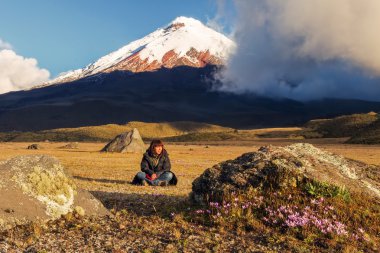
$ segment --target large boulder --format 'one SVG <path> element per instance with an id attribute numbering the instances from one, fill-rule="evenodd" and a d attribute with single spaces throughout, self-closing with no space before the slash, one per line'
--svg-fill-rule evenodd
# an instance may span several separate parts
<path id="1" fill-rule="evenodd" d="M 221 201 L 225 195 L 234 192 L 243 192 L 249 188 L 253 188 L 258 191 L 277 190 L 284 190 L 306 184 L 311 181 L 317 182 L 321 182 L 345 188 L 352 192 L 364 193 L 369 196 L 373 196 L 375 199 L 380 200 L 380 168 L 342 157 L 317 148 L 310 144 L 299 143 L 283 147 L 278 147 L 272 146 L 262 147 L 256 152 L 246 153 L 234 160 L 229 160 L 218 164 L 208 169 L 198 178 L 193 183 L 191 196 L 193 201 L 201 204 L 211 201 Z"/>
<path id="2" fill-rule="evenodd" d="M 63 167 L 57 159 L 44 155 L 29 155 L 25 156 L 19 156 L 9 160 L 0 163 L 0 229 L 6 225 L 9 226 L 22 223 L 29 221 L 54 219 L 74 210 L 90 215 L 100 215 L 107 214 L 107 211 L 100 202 L 96 199 L 87 191 L 77 188 L 72 178 L 68 175 Z"/>
<path id="3" fill-rule="evenodd" d="M 128 131 L 117 136 L 102 149 L 101 152 L 113 152 L 126 153 L 124 152 L 131 153 L 143 153 L 146 149 L 143 141 L 138 131 L 135 127 L 132 131 Z"/>

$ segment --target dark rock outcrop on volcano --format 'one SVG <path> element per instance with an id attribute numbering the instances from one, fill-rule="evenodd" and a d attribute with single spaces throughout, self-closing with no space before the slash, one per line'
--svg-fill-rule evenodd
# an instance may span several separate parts
<path id="1" fill-rule="evenodd" d="M 294 188 L 312 181 L 323 182 L 345 188 L 352 192 L 364 193 L 380 201 L 380 167 L 369 165 L 342 157 L 317 148 L 310 144 L 299 143 L 283 147 L 267 146 L 269 147 L 262 147 L 256 152 L 247 153 L 233 160 L 229 160 L 218 164 L 208 169 L 198 178 L 194 180 L 191 194 L 192 200 L 198 203 L 203 203 L 209 201 L 221 201 L 224 195 L 234 192 L 243 192 L 249 188 L 254 188 L 259 191 L 276 190 L 284 190 Z"/>

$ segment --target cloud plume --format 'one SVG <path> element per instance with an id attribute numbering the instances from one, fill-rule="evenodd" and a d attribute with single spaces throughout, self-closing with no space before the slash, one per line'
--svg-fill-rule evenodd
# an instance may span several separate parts
<path id="1" fill-rule="evenodd" d="M 39 68 L 38 65 L 37 60 L 33 58 L 25 58 L 21 56 L 16 54 L 11 48 L 12 48 L 10 44 L 0 40 L 0 94 L 3 93 L 29 88 L 37 84 L 39 84 L 49 79 L 50 74 L 48 70 Z"/>
<path id="2" fill-rule="evenodd" d="M 237 92 L 251 91 L 263 95 L 292 98 L 301 100 L 316 99 L 325 97 L 356 98 L 380 100 L 380 34 L 377 30 L 380 26 L 380 1 L 376 0 L 264 0 L 234 0 L 237 16 L 234 31 L 235 40 L 238 46 L 236 52 L 230 59 L 226 68 L 219 76 L 223 84 L 222 89 Z"/>

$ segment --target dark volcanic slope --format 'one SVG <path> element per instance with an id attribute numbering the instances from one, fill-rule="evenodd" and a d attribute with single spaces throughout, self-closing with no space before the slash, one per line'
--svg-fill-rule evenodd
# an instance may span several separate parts
<path id="1" fill-rule="evenodd" d="M 250 95 L 239 95 L 210 91 L 211 85 L 208 81 L 216 67 L 209 66 L 204 68 L 179 67 L 172 69 L 162 69 L 155 72 L 148 72 L 133 74 L 126 72 L 114 72 L 90 77 L 69 83 L 35 89 L 4 94 L 0 96 L 0 131 L 27 130 L 39 130 L 66 127 L 73 127 L 114 123 L 123 124 L 132 120 L 149 122 L 172 121 L 179 121 L 183 120 L 213 123 L 238 128 L 277 126 L 301 124 L 311 119 L 359 112 L 380 111 L 380 103 L 351 100 L 336 100 L 332 99 L 307 103 L 303 103 L 290 100 L 276 100 Z"/>

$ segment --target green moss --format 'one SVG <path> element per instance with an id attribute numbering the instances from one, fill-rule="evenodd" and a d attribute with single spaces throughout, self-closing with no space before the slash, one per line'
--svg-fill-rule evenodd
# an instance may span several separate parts
<path id="1" fill-rule="evenodd" d="M 338 197 L 342 199 L 347 202 L 350 201 L 351 197 L 349 192 L 344 186 L 342 187 L 330 184 L 326 182 L 311 181 L 306 183 L 303 187 L 304 191 L 311 196 L 316 197 L 326 197 L 333 198 Z"/>

